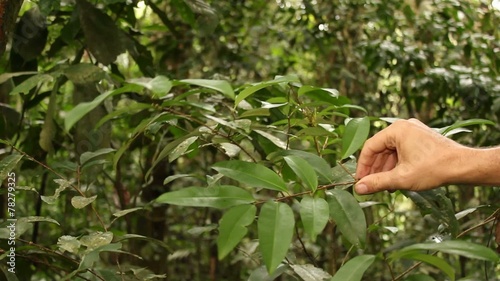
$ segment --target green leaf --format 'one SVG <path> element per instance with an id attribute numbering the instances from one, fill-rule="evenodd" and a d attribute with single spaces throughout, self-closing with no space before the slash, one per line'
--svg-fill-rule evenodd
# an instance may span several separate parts
<path id="1" fill-rule="evenodd" d="M 39 74 L 30 77 L 14 88 L 10 93 L 10 95 L 15 95 L 23 93 L 26 94 L 41 83 L 52 81 L 54 79 L 52 75 L 46 74 Z"/>
<path id="2" fill-rule="evenodd" d="M 176 146 L 170 153 L 168 157 L 169 162 L 173 162 L 174 161 L 181 156 L 185 154 L 191 152 L 187 149 L 197 140 L 198 140 L 198 136 L 194 136 L 186 139 Z"/>
<path id="3" fill-rule="evenodd" d="M 141 86 L 149 90 L 154 94 L 161 97 L 169 93 L 173 85 L 172 82 L 166 77 L 161 75 L 154 78 L 144 77 L 127 80 L 127 83 Z"/>
<path id="4" fill-rule="evenodd" d="M 439 129 L 439 133 L 443 135 L 448 135 L 448 133 L 456 129 L 468 126 L 479 125 L 490 125 L 495 126 L 495 123 L 489 120 L 483 119 L 470 119 L 468 120 L 458 121 L 453 124 L 454 125 L 449 126 Z"/>
<path id="5" fill-rule="evenodd" d="M 42 222 L 46 222 L 53 223 L 59 225 L 61 224 L 55 220 L 51 218 L 38 216 L 26 216 L 28 217 L 23 217 L 19 219 L 18 218 L 18 223 L 29 223 Z"/>
<path id="6" fill-rule="evenodd" d="M 411 245 L 391 254 L 390 258 L 395 259 L 404 257 L 409 256 L 413 256 L 417 252 L 422 250 L 426 250 L 439 251 L 444 253 L 456 255 L 460 255 L 468 258 L 496 262 L 500 262 L 500 256 L 491 249 L 482 245 L 476 244 L 471 242 L 459 240 L 446 240 L 439 243 L 422 243 Z"/>
<path id="7" fill-rule="evenodd" d="M 4 73 L 0 75 L 0 84 L 2 84 L 10 79 L 14 77 L 28 75 L 35 75 L 39 73 L 35 71 L 26 71 L 24 72 Z"/>
<path id="8" fill-rule="evenodd" d="M 409 259 L 425 262 L 426 263 L 434 266 L 441 270 L 444 273 L 449 277 L 451 281 L 455 281 L 455 272 L 454 268 L 450 265 L 443 259 L 432 255 L 417 253 L 414 253 L 404 256 L 404 258 Z"/>
<path id="9" fill-rule="evenodd" d="M 344 159 L 348 157 L 358 150 L 363 144 L 367 138 L 369 134 L 370 128 L 370 121 L 368 117 L 364 117 L 358 118 L 351 119 L 347 125 L 346 124 L 344 135 L 342 139 L 342 147 L 341 158 Z"/>
<path id="10" fill-rule="evenodd" d="M 334 189 L 327 192 L 327 199 L 330 209 L 330 215 L 333 219 L 341 232 L 348 241 L 359 248 L 364 248 L 366 239 L 366 220 L 362 209 L 354 197 L 349 192 L 338 189 Z"/>
<path id="11" fill-rule="evenodd" d="M 444 188 L 436 189 L 418 192 L 402 190 L 401 193 L 412 200 L 417 206 L 422 214 L 423 215 L 430 215 L 444 226 L 450 233 L 453 238 L 457 236 L 459 229 L 459 224 L 454 212 L 454 208 L 450 198 L 446 194 Z"/>
<path id="12" fill-rule="evenodd" d="M 55 179 L 54 182 L 56 182 L 59 186 L 55 191 L 54 195 L 50 196 L 40 196 L 42 200 L 43 201 L 49 204 L 53 204 L 56 202 L 60 195 L 60 193 L 72 185 L 72 182 L 64 179 Z"/>
<path id="13" fill-rule="evenodd" d="M 91 197 L 76 196 L 72 197 L 71 202 L 72 206 L 77 209 L 81 209 L 92 203 L 97 197 L 97 195 L 95 195 Z"/>
<path id="14" fill-rule="evenodd" d="M 317 101 L 323 102 L 329 105 L 343 105 L 345 97 L 340 97 L 338 90 L 334 89 L 314 87 L 315 86 L 304 85 L 299 88 L 298 93 L 299 96 L 305 95 Z"/>
<path id="15" fill-rule="evenodd" d="M 191 174 L 175 174 L 170 176 L 169 176 L 164 180 L 163 185 L 166 185 L 175 180 L 181 178 L 192 177 L 196 177 L 195 175 Z"/>
<path id="16" fill-rule="evenodd" d="M 134 207 L 136 208 L 127 209 L 123 210 L 113 213 L 113 217 L 114 216 L 118 218 L 126 215 L 133 212 L 144 209 L 143 207 Z"/>
<path id="17" fill-rule="evenodd" d="M 123 87 L 104 93 L 96 97 L 93 101 L 89 102 L 85 102 L 81 103 L 76 106 L 66 114 L 64 121 L 65 130 L 69 131 L 73 125 L 77 122 L 84 116 L 102 103 L 106 98 L 126 92 L 133 92 L 137 91 L 137 85 L 128 84 Z"/>
<path id="18" fill-rule="evenodd" d="M 255 205 L 246 205 L 236 206 L 228 210 L 222 217 L 219 223 L 219 235 L 217 239 L 218 255 L 219 260 L 221 260 L 235 248 L 240 241 L 244 238 L 248 231 L 247 226 L 251 224 L 255 219 L 256 212 L 257 210 Z"/>
<path id="19" fill-rule="evenodd" d="M 71 253 L 77 254 L 81 245 L 81 244 L 77 237 L 74 237 L 69 235 L 65 235 L 58 238 L 57 245 L 58 247 L 62 252 L 67 251 Z"/>
<path id="20" fill-rule="evenodd" d="M 112 243 L 110 244 L 106 244 L 92 250 L 84 255 L 80 263 L 78 270 L 84 270 L 90 268 L 94 266 L 94 263 L 98 262 L 100 259 L 100 253 L 103 252 L 108 252 L 125 253 L 119 249 L 123 248 L 121 243 Z M 67 280 L 73 280 L 71 279 L 64 279 Z"/>
<path id="21" fill-rule="evenodd" d="M 294 172 L 297 176 L 312 192 L 316 191 L 318 184 L 318 179 L 315 171 L 313 167 L 305 160 L 299 157 L 290 155 L 291 156 L 285 156 L 284 159 L 288 165 Z"/>
<path id="22" fill-rule="evenodd" d="M 305 231 L 309 236 L 314 243 L 316 240 L 316 236 L 323 231 L 328 221 L 329 217 L 329 206 L 327 202 L 322 198 L 314 198 L 310 196 L 305 196 L 300 203 L 300 215 Z"/>
<path id="23" fill-rule="evenodd" d="M 172 0 L 172 6 L 175 7 L 176 12 L 181 16 L 182 20 L 188 23 L 191 27 L 195 28 L 196 26 L 196 17 L 192 10 L 187 3 L 183 0 Z"/>
<path id="24" fill-rule="evenodd" d="M 271 201 L 264 204 L 261 209 L 258 220 L 258 229 L 259 247 L 261 251 L 263 260 L 269 273 L 272 274 L 278 267 L 285 257 L 292 242 L 294 227 L 295 223 L 292 209 L 287 204 Z"/>
<path id="25" fill-rule="evenodd" d="M 336 274 L 331 279 L 331 281 L 360 281 L 362 278 L 364 273 L 371 265 L 375 259 L 375 255 L 360 255 L 362 256 L 357 256 L 350 260 L 338 270 Z"/>
<path id="26" fill-rule="evenodd" d="M 223 209 L 238 205 L 253 203 L 255 201 L 250 193 L 238 187 L 226 185 L 216 186 L 206 188 L 200 187 L 190 187 L 175 191 L 165 193 L 159 196 L 156 200 L 157 203 L 163 203 L 182 206 L 205 207 L 211 207 L 219 209 Z"/>
<path id="27" fill-rule="evenodd" d="M 275 85 L 282 83 L 286 83 L 299 82 L 299 81 L 298 77 L 294 76 L 280 76 L 282 77 L 278 77 L 274 80 L 258 83 L 253 85 L 246 88 L 242 91 L 236 96 L 235 103 L 234 107 L 236 108 L 240 102 L 259 90 L 263 89 L 270 86 Z"/>
<path id="28" fill-rule="evenodd" d="M 9 175 L 10 172 L 15 168 L 17 164 L 23 157 L 23 155 L 16 153 L 9 155 L 4 158 L 0 161 L 0 183 L 4 181 Z"/>
<path id="29" fill-rule="evenodd" d="M 238 160 L 231 160 L 217 163 L 211 167 L 223 175 L 253 187 L 259 187 L 272 190 L 288 192 L 285 182 L 277 175 L 277 174 L 268 168 L 262 165 Z"/>
<path id="30" fill-rule="evenodd" d="M 163 159 L 171 154 L 173 150 L 175 150 L 181 143 L 190 138 L 194 136 L 197 136 L 201 133 L 197 130 L 193 130 L 193 131 L 186 135 L 179 137 L 178 137 L 174 140 L 168 143 L 160 152 L 157 158 L 155 159 L 153 164 L 146 174 L 147 179 L 150 175 L 154 167 L 160 163 Z M 115 163 L 117 163 L 117 158 L 115 154 Z M 153 118 L 153 120 L 152 120 L 146 123 L 153 122 L 154 120 Z M 121 152 L 121 149 L 116 153 Z"/>
<path id="31" fill-rule="evenodd" d="M 284 150 L 269 155 L 267 158 L 274 162 L 275 161 L 274 157 L 281 156 L 292 155 L 297 156 L 307 161 L 314 169 L 319 177 L 319 181 L 331 183 L 332 181 L 331 168 L 327 161 L 315 154 L 309 152 L 298 150 Z"/>
<path id="32" fill-rule="evenodd" d="M 103 148 L 93 152 L 84 152 L 80 157 L 80 163 L 82 167 L 85 166 L 86 163 L 93 159 L 110 153 L 115 151 L 115 149 L 109 148 Z"/>
<path id="33" fill-rule="evenodd" d="M 233 89 L 230 84 L 226 81 L 222 80 L 218 80 L 198 79 L 183 79 L 185 80 L 180 80 L 180 82 L 207 88 L 215 90 L 220 92 L 230 99 L 234 99 L 235 98 L 235 94 Z"/>
<path id="34" fill-rule="evenodd" d="M 87 248 L 85 252 L 89 252 L 100 247 L 104 245 L 107 245 L 111 243 L 113 239 L 113 233 L 108 231 L 109 232 L 94 232 L 87 235 L 82 236 L 80 239 L 81 245 L 85 246 Z"/>
<path id="35" fill-rule="evenodd" d="M 311 264 L 308 264 L 304 265 L 291 265 L 292 268 L 296 274 L 302 278 L 302 280 L 307 281 L 318 281 L 328 279 L 332 277 L 332 276 L 320 268 L 318 268 Z"/>

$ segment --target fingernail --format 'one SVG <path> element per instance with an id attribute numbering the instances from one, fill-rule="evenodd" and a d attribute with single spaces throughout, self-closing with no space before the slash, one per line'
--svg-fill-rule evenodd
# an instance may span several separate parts
<path id="1" fill-rule="evenodd" d="M 356 193 L 360 194 L 364 194 L 368 193 L 368 186 L 367 188 L 366 184 L 360 183 L 362 184 L 357 184 L 355 187 Z"/>

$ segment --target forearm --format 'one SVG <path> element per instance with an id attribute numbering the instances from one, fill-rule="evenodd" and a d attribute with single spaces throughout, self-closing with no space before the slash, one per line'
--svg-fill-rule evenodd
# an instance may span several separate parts
<path id="1" fill-rule="evenodd" d="M 462 147 L 460 152 L 457 153 L 456 161 L 454 165 L 450 165 L 451 175 L 447 181 L 447 183 L 456 183 L 482 185 L 500 185 L 500 147 L 490 148 L 476 148 Z"/>

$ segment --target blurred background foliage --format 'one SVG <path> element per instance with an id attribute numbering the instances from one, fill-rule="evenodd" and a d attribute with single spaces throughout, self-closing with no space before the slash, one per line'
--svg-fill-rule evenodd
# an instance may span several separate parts
<path id="1" fill-rule="evenodd" d="M 37 216 L 54 219 L 59 225 L 28 219 L 19 233 L 17 268 L 20 280 L 54 280 L 63 278 L 72 272 L 84 280 L 109 280 L 106 274 L 121 272 L 127 281 L 160 278 L 164 273 L 168 280 L 243 280 L 260 269 L 254 240 L 244 240 L 239 250 L 218 262 L 215 244 L 217 223 L 221 215 L 219 211 L 150 204 L 160 194 L 202 181 L 210 183 L 211 165 L 227 158 L 227 153 L 208 144 L 218 141 L 193 142 L 169 162 L 158 158 L 161 148 L 180 139 L 185 140 L 189 132 L 207 120 L 205 109 L 210 108 L 225 119 L 234 114 L 222 96 L 205 95 L 178 80 L 185 79 L 228 80 L 238 92 L 238 86 L 272 79 L 278 75 L 295 74 L 304 84 L 334 89 L 351 104 L 363 107 L 372 119 L 372 134 L 387 124 L 377 117 L 417 118 L 433 127 L 442 128 L 460 120 L 479 118 L 491 120 L 498 125 L 470 127 L 470 131 L 453 135 L 454 139 L 467 145 L 490 146 L 499 144 L 500 92 L 500 5 L 499 1 L 467 0 L 336 0 L 332 1 L 238 0 L 221 1 L 201 0 L 103 0 L 99 1 L 42 0 L 24 1 L 16 27 L 11 32 L 12 39 L 0 61 L 0 73 L 27 72 L 21 76 L 1 76 L 0 103 L 1 108 L 0 137 L 37 161 L 22 161 L 16 170 L 18 177 L 17 217 Z M 438 223 L 428 216 L 422 216 L 412 202 L 397 192 L 393 194 L 383 193 L 358 200 L 384 202 L 384 207 L 365 208 L 365 214 L 371 227 L 365 251 L 382 257 L 392 249 L 424 241 L 437 232 Z M 104 229 L 114 233 L 114 242 L 124 244 L 123 249 L 143 258 L 112 253 L 101 255 L 103 265 L 94 275 L 75 271 L 80 265 L 81 251 L 66 252 L 70 258 L 63 258 L 58 244 L 62 235 L 77 237 Z M 462 231 L 480 223 L 492 215 L 500 200 L 499 188 L 451 186 L 445 188 L 455 212 L 484 205 L 459 222 Z M 306 247 L 315 259 L 318 266 L 333 275 L 340 267 L 348 249 L 331 222 L 315 243 L 306 240 Z M 92 208 L 75 209 L 71 201 L 74 192 L 63 193 L 57 202 L 49 205 L 39 195 L 52 195 L 63 183 L 53 181 L 62 177 L 76 180 L 74 184 L 88 195 L 99 195 Z M 74 126 L 64 127 L 70 112 L 78 104 L 91 101 L 104 91 L 130 85 L 143 86 L 130 88 L 97 106 Z M 313 147 L 323 135 L 313 135 L 311 130 L 298 134 L 295 147 L 314 151 L 335 165 L 340 149 L 338 140 L 325 140 L 325 154 Z M 461 280 L 481 280 L 495 272 L 495 265 L 459 258 L 452 261 Z M 276 147 L 269 135 L 255 136 L 256 143 L 240 142 L 241 148 L 248 149 L 257 160 L 265 159 Z M 81 155 L 104 147 L 119 150 L 125 148 L 114 163 L 103 161 L 85 168 Z M 485 245 L 494 243 L 493 222 L 463 234 L 466 239 Z M 278 122 L 287 119 L 286 111 L 271 109 L 268 117 L 256 121 L 260 126 L 275 124 L 277 128 L 264 127 L 267 132 L 289 128 Z M 365 280 L 397 280 L 381 261 L 371 267 Z M 277 104 L 285 95 L 280 88 L 257 92 L 256 99 Z M 165 97 L 154 91 L 173 87 L 170 94 L 180 100 L 168 112 L 159 108 Z M 431 266 L 421 265 L 412 280 L 427 280 L 422 274 L 443 280 L 442 272 Z M 403 261 L 392 269 L 400 273 L 411 266 L 412 262 Z M 186 177 L 163 184 L 170 175 L 196 175 L 200 178 Z M 363 110 L 339 111 L 351 117 L 365 116 Z M 150 79 L 161 75 L 171 79 L 154 86 Z M 307 260 L 305 252 L 296 248 L 296 262 Z M 331 118 L 331 124 L 343 129 L 342 119 Z M 12 152 L 12 147 L 2 144 L 2 157 Z M 301 280 L 294 274 L 284 274 L 281 280 Z M 303 112 L 299 117 L 313 120 L 313 113 Z M 4 193 L 0 216 L 6 218 Z M 101 120 L 110 112 L 118 112 L 108 120 Z M 254 110 L 259 104 L 250 102 Z M 90 250 L 100 245 L 86 246 Z"/>

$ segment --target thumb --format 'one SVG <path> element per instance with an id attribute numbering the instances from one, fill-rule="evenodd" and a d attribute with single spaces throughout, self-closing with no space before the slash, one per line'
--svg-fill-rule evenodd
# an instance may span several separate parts
<path id="1" fill-rule="evenodd" d="M 364 177 L 355 185 L 355 192 L 361 195 L 370 194 L 381 191 L 386 190 L 393 190 L 397 188 L 397 179 L 396 172 L 394 169 L 390 171 L 376 173 L 368 175 Z"/>

